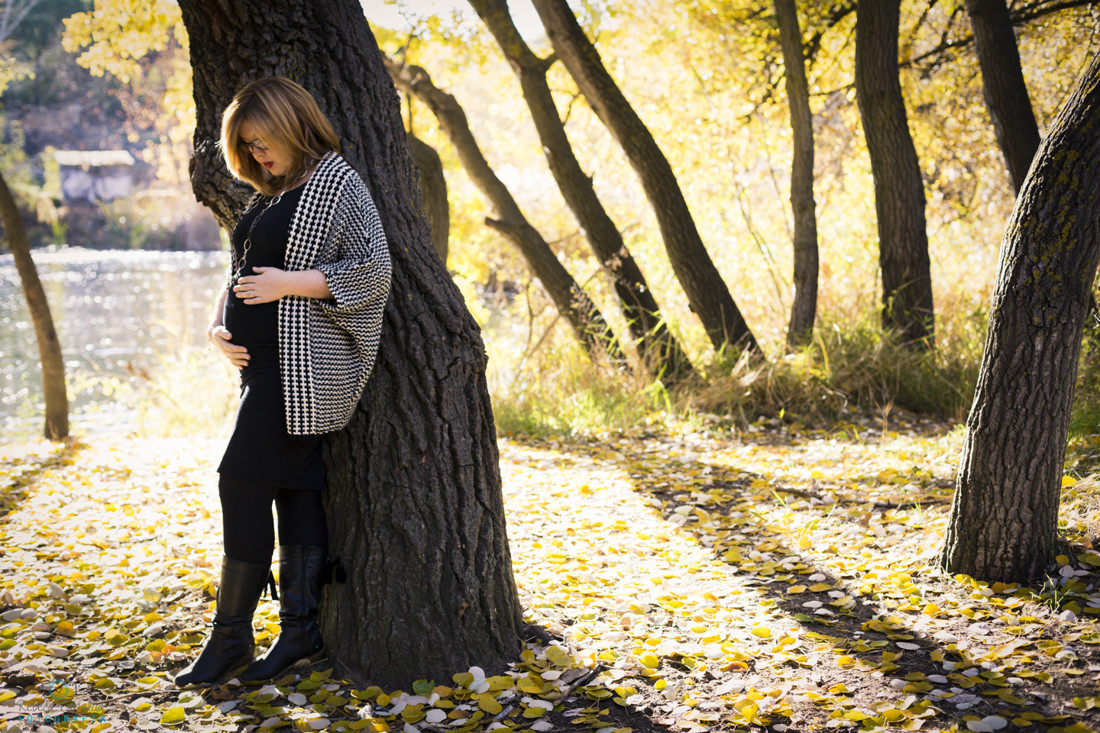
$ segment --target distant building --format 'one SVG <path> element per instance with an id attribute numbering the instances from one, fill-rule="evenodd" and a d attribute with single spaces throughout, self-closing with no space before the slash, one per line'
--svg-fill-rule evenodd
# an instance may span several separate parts
<path id="1" fill-rule="evenodd" d="M 95 203 L 129 196 L 133 183 L 135 161 L 129 152 L 122 150 L 101 151 L 55 151 L 54 156 L 59 165 L 63 200 L 66 205 L 81 203 Z"/>

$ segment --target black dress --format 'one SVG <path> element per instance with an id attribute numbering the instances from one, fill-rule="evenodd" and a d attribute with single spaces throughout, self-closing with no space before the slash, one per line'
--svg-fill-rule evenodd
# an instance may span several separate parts
<path id="1" fill-rule="evenodd" d="M 278 301 L 255 305 L 244 304 L 230 288 L 225 300 L 222 323 L 232 335 L 232 343 L 247 347 L 250 357 L 248 365 L 241 369 L 241 400 L 232 435 L 218 469 L 223 475 L 251 482 L 283 488 L 321 490 L 325 486 L 320 437 L 290 436 L 287 431 L 283 391 L 279 365 L 278 326 Z M 264 199 L 240 218 L 231 238 L 235 262 L 240 261 L 245 240 L 256 216 L 260 217 L 253 231 L 242 274 L 252 275 L 254 266 L 283 268 L 291 221 L 301 197 L 302 186 L 284 194 L 278 203 L 265 210 L 268 199 Z"/>

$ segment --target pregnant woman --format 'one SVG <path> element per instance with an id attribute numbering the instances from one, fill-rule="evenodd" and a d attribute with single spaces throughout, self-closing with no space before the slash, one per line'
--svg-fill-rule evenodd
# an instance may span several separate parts
<path id="1" fill-rule="evenodd" d="M 218 470 L 223 522 L 224 554 L 213 629 L 201 655 L 175 678 L 178 686 L 214 683 L 249 661 L 241 680 L 271 680 L 302 660 L 316 661 L 324 654 L 317 617 L 327 560 L 328 538 L 322 498 L 325 484 L 321 436 L 344 427 L 351 417 L 373 366 L 390 279 L 390 259 L 379 217 L 365 183 L 339 154 L 339 139 L 311 95 L 299 85 L 280 76 L 254 81 L 240 90 L 222 115 L 221 147 L 230 172 L 257 190 L 234 228 L 229 283 L 218 299 L 208 337 L 241 373 L 241 401 L 233 432 Z M 278 517 L 281 634 L 265 655 L 253 661 L 252 617 L 269 575 L 275 536 L 271 508 L 274 503 Z"/>

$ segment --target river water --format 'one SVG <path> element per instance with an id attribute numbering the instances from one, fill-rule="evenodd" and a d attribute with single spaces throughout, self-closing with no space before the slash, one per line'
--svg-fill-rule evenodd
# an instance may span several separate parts
<path id="1" fill-rule="evenodd" d="M 65 247 L 34 251 L 33 256 L 45 289 L 64 354 L 72 419 L 81 432 L 108 430 L 127 420 L 127 413 L 112 408 L 112 383 L 130 378 L 132 370 L 147 370 L 165 355 L 203 345 L 216 294 L 223 284 L 225 255 L 218 252 L 163 252 L 132 250 L 92 250 Z M 43 401 L 36 338 L 11 254 L 0 255 L 0 440 L 40 433 Z"/>
<path id="2" fill-rule="evenodd" d="M 157 382 L 154 389 L 186 413 L 202 412 L 202 401 L 230 404 L 235 401 L 236 378 L 230 366 L 207 348 L 206 333 L 215 299 L 224 282 L 226 255 L 219 252 L 176 252 L 129 250 L 97 250 L 65 247 L 34 251 L 33 256 L 48 299 L 64 355 L 73 432 L 85 435 L 131 429 L 138 410 L 122 397 L 128 385 Z M 44 408 L 36 338 L 11 254 L 0 255 L 0 443 L 41 434 Z M 528 334 L 525 326 L 505 316 L 491 305 L 483 336 L 495 348 L 488 376 L 491 389 L 509 383 Z M 215 424 L 226 424 L 229 418 L 215 410 Z M 169 381 L 183 381 L 187 384 L 164 384 L 165 372 Z M 181 361 L 178 356 L 189 353 L 193 357 Z"/>

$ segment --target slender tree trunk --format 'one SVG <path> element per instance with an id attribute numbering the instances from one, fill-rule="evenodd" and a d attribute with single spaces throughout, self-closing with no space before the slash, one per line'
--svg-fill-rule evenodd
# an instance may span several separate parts
<path id="1" fill-rule="evenodd" d="M 615 362 L 623 362 L 624 358 L 618 342 L 599 309 L 560 262 L 542 236 L 527 220 L 507 188 L 490 167 L 471 131 L 464 111 L 453 96 L 435 87 L 426 71 L 418 66 L 398 64 L 386 57 L 386 67 L 395 84 L 424 103 L 435 114 L 441 128 L 453 145 L 466 172 L 492 204 L 499 218 L 486 223 L 512 241 L 523 256 L 559 312 L 571 326 L 575 335 L 595 361 L 604 353 Z"/>
<path id="2" fill-rule="evenodd" d="M 1005 158 L 1012 181 L 1014 193 L 1020 191 L 1040 141 L 1040 136 L 1022 70 L 1020 58 L 1009 12 L 1005 0 L 965 0 L 974 34 L 974 40 L 982 75 L 985 99 L 1000 147 Z"/>
<path id="3" fill-rule="evenodd" d="M 434 149 L 409 132 L 406 137 L 409 149 L 419 174 L 419 185 L 430 225 L 432 240 L 441 261 L 446 265 L 448 253 L 450 219 L 447 188 L 442 161 Z"/>
<path id="4" fill-rule="evenodd" d="M 546 73 L 551 63 L 536 56 L 522 39 L 509 14 L 507 0 L 469 0 L 470 4 L 486 24 L 518 78 L 550 169 L 566 202 L 584 231 L 591 246 L 612 280 L 642 360 L 653 373 L 673 382 L 681 380 L 693 371 L 690 362 L 661 316 L 659 307 L 639 268 L 627 248 L 618 229 L 605 211 L 595 192 L 592 178 L 583 171 L 573 152 L 546 79 Z"/>
<path id="5" fill-rule="evenodd" d="M 728 345 L 759 352 L 759 347 L 703 243 L 671 167 L 652 136 L 603 65 L 597 51 L 585 35 L 565 0 L 534 0 L 534 4 L 555 50 L 595 113 L 616 139 L 639 177 L 647 197 L 654 210 L 671 264 L 693 310 L 699 318 L 716 350 Z"/>
<path id="6" fill-rule="evenodd" d="M 899 0 L 858 0 L 857 7 L 855 70 L 857 100 L 872 165 L 883 285 L 883 325 L 897 329 L 906 343 L 923 348 L 933 347 L 934 313 L 925 214 L 925 198 L 919 162 L 909 129 L 898 73 Z"/>
<path id="7" fill-rule="evenodd" d="M 1066 443 L 1083 328 L 1100 252 L 1100 134 L 1100 55 L 1096 56 L 1054 123 L 1023 186 L 1003 239 L 982 365 L 968 425 L 949 525 L 941 560 L 946 570 L 990 581 L 1027 582 L 1041 574 L 1053 558 Z"/>
<path id="8" fill-rule="evenodd" d="M 816 313 L 819 262 L 814 194 L 814 137 L 800 26 L 794 0 L 774 0 L 785 69 L 786 85 L 793 137 L 793 152 L 790 196 L 794 222 L 793 251 L 795 294 L 787 336 L 788 345 L 795 346 L 807 343 L 812 337 Z"/>
<path id="9" fill-rule="evenodd" d="M 69 409 L 65 377 L 64 360 L 46 295 L 34 264 L 27 235 L 15 201 L 1 172 L 0 174 L 0 220 L 6 233 L 35 332 L 40 357 L 45 409 L 44 436 L 51 440 L 61 440 L 69 435 Z"/>
<path id="10" fill-rule="evenodd" d="M 340 672 L 385 686 L 406 687 L 418 678 L 443 679 L 474 664 L 497 669 L 518 656 L 522 622 L 507 543 L 494 424 L 485 378 L 486 357 L 479 331 L 433 248 L 400 115 L 399 100 L 358 2 L 343 0 L 182 0 L 180 4 L 190 40 L 197 118 L 192 178 L 196 193 L 227 224 L 238 209 L 242 187 L 232 184 L 215 147 L 221 112 L 235 91 L 247 81 L 270 74 L 289 75 L 312 92 L 340 135 L 344 156 L 363 176 L 378 207 L 393 261 L 392 289 L 385 313 L 382 342 L 373 374 L 350 425 L 326 439 L 326 504 L 333 554 L 340 556 L 349 573 L 347 583 L 327 586 L 322 607 L 322 623 L 329 659 Z"/>

